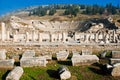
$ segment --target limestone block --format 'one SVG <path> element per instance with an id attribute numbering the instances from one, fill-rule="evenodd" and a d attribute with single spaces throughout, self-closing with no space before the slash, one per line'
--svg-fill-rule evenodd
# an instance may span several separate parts
<path id="1" fill-rule="evenodd" d="M 111 75 L 115 77 L 120 76 L 120 66 L 115 66 L 117 67 L 114 67 L 111 73 Z"/>
<path id="2" fill-rule="evenodd" d="M 91 51 L 87 49 L 83 50 L 85 49 L 82 50 L 82 55 L 92 55 L 92 51 Z"/>
<path id="3" fill-rule="evenodd" d="M 5 41 L 6 37 L 5 39 L 6 35 L 6 30 L 5 23 L 3 21 L 1 24 L 2 29 L 1 32 L 1 37 L 2 41 Z"/>
<path id="4" fill-rule="evenodd" d="M 13 68 L 14 66 L 15 59 L 14 61 L 14 59 L 11 59 L 7 60 L 0 60 L 0 68 Z"/>
<path id="5" fill-rule="evenodd" d="M 110 64 L 113 64 L 120 63 L 120 58 L 110 58 Z"/>
<path id="6" fill-rule="evenodd" d="M 120 58 L 120 51 L 112 51 L 112 58 Z"/>
<path id="7" fill-rule="evenodd" d="M 113 65 L 114 67 L 119 66 L 120 66 L 120 63 L 117 63 Z"/>
<path id="8" fill-rule="evenodd" d="M 16 67 L 7 75 L 6 80 L 19 80 L 23 73 L 24 72 L 22 67 Z"/>
<path id="9" fill-rule="evenodd" d="M 48 60 L 52 60 L 52 55 L 44 55 L 39 57 L 45 57 L 47 61 Z"/>
<path id="10" fill-rule="evenodd" d="M 71 77 L 71 74 L 67 67 L 63 66 L 60 66 L 58 69 L 58 73 L 60 77 L 61 80 L 65 79 L 63 80 L 68 79 Z"/>
<path id="11" fill-rule="evenodd" d="M 77 57 L 72 57 L 72 64 L 73 66 L 86 65 L 90 65 L 94 63 L 99 62 L 99 58 L 95 55 L 81 55 Z M 73 53 L 73 55 L 74 55 L 74 54 Z"/>
<path id="12" fill-rule="evenodd" d="M 47 59 L 44 57 L 33 57 L 31 58 L 22 58 L 20 61 L 20 66 L 25 67 L 31 67 L 38 66 L 42 66 L 46 67 L 46 64 L 49 62 L 45 60 Z"/>
<path id="13" fill-rule="evenodd" d="M 69 55 L 69 52 L 65 51 L 58 51 L 60 52 L 56 53 L 57 59 L 58 61 L 62 60 L 66 60 Z"/>
<path id="14" fill-rule="evenodd" d="M 27 50 L 23 53 L 22 58 L 27 58 L 36 56 L 35 55 L 35 51 L 33 50 Z"/>
<path id="15" fill-rule="evenodd" d="M 29 42 L 29 38 L 30 36 L 28 32 L 26 32 L 26 42 Z"/>
<path id="16" fill-rule="evenodd" d="M 5 60 L 6 58 L 6 52 L 8 52 L 4 49 L 2 50 L 0 50 L 0 60 Z"/>

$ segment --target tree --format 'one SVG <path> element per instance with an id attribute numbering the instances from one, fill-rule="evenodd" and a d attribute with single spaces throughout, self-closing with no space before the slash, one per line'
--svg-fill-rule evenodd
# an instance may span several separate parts
<path id="1" fill-rule="evenodd" d="M 56 9 L 50 9 L 49 11 L 49 15 L 54 15 L 56 13 Z"/>
<path id="2" fill-rule="evenodd" d="M 71 6 L 70 6 L 65 10 L 64 15 L 72 15 L 70 16 L 74 15 L 72 16 L 77 16 L 78 11 L 79 13 L 80 7 L 77 5 L 73 5 Z"/>

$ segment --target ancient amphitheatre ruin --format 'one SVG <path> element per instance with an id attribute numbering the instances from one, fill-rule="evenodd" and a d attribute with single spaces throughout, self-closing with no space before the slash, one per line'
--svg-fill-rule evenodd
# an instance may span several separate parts
<path id="1" fill-rule="evenodd" d="M 0 63 L 1 63 L 0 67 L 13 68 L 13 72 L 11 71 L 6 78 L 6 80 L 8 80 L 12 77 L 17 80 L 16 76 L 11 76 L 12 73 L 14 75 L 19 67 L 14 68 L 14 63 L 19 60 L 19 65 L 22 67 L 26 67 L 41 66 L 46 67 L 49 62 L 49 60 L 52 60 L 52 56 L 56 54 L 57 61 L 65 61 L 71 53 L 73 54 L 71 60 L 72 64 L 71 66 L 91 65 L 91 64 L 99 62 L 99 58 L 94 53 L 101 51 L 107 50 L 119 50 L 120 44 L 120 29 L 113 22 L 112 18 L 101 19 L 93 18 L 95 19 L 90 19 L 84 22 L 78 21 L 58 21 L 38 20 L 29 20 L 20 18 L 16 16 L 11 16 L 8 23 L 5 22 L 1 22 L 0 41 L 1 54 Z M 61 79 L 66 79 L 71 77 L 71 73 L 69 71 L 66 67 L 60 67 L 60 71 L 64 70 L 66 71 L 62 74 L 61 75 Z M 117 55 L 113 55 L 113 59 L 110 59 L 113 66 L 107 64 L 107 68 L 109 66 L 114 67 L 113 63 L 116 63 L 120 61 L 119 59 L 114 59 L 114 56 L 118 55 L 119 51 L 115 52 L 113 51 L 112 54 L 116 54 Z M 18 70 L 18 74 L 19 78 L 18 79 L 22 76 L 23 72 L 23 69 L 20 69 L 21 71 Z M 113 29 L 112 29 L 108 27 L 113 26 Z M 113 75 L 114 77 L 114 73 L 110 73 Z M 68 75 L 64 75 L 66 74 L 70 74 Z M 62 76 L 66 76 L 65 78 Z M 22 57 L 19 56 L 23 55 L 22 56 Z"/>

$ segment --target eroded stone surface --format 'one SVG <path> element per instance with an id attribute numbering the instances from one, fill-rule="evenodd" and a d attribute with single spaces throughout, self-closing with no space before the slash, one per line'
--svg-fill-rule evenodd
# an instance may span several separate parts
<path id="1" fill-rule="evenodd" d="M 4 49 L 0 50 L 0 60 L 5 60 L 6 58 L 6 52 L 8 52 Z"/>
<path id="2" fill-rule="evenodd" d="M 71 58 L 72 62 L 73 67 L 74 66 L 85 65 L 89 65 L 94 63 L 99 62 L 99 58 L 95 55 L 81 55 L 78 53 L 73 53 L 72 60 Z"/>
<path id="3" fill-rule="evenodd" d="M 58 73 L 60 77 L 61 80 L 69 79 L 71 76 L 71 74 L 67 67 L 63 66 L 60 66 L 58 69 Z"/>
<path id="4" fill-rule="evenodd" d="M 117 67 L 114 67 L 111 73 L 111 75 L 115 77 L 120 76 L 120 66 L 115 66 Z"/>
<path id="5" fill-rule="evenodd" d="M 6 60 L 0 60 L 0 68 L 13 68 L 14 66 L 14 64 L 15 60 L 13 59 L 10 59 Z"/>
<path id="6" fill-rule="evenodd" d="M 42 66 L 46 67 L 46 64 L 49 62 L 45 60 L 47 59 L 44 57 L 33 57 L 31 58 L 24 58 L 20 60 L 20 66 L 25 67 L 31 67 L 38 66 Z"/>
<path id="7" fill-rule="evenodd" d="M 69 52 L 65 51 L 58 51 L 60 52 L 56 53 L 57 59 L 58 61 L 62 60 L 66 60 L 69 55 Z"/>
<path id="8" fill-rule="evenodd" d="M 7 75 L 6 80 L 19 80 L 23 73 L 24 72 L 22 67 L 16 67 Z"/>

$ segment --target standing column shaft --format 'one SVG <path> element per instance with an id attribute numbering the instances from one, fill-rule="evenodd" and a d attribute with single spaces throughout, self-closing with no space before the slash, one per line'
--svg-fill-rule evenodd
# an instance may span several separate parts
<path id="1" fill-rule="evenodd" d="M 3 23 L 1 23 L 2 29 L 1 33 L 2 31 L 1 36 L 2 41 L 5 41 L 5 35 L 6 37 L 5 33 L 6 31 L 5 27 L 5 23 L 1 22 Z"/>
<path id="2" fill-rule="evenodd" d="M 42 36 L 40 32 L 39 35 L 39 42 L 42 42 Z"/>
<path id="3" fill-rule="evenodd" d="M 32 34 L 32 39 L 34 43 L 35 40 L 35 31 L 33 31 Z"/>
<path id="4" fill-rule="evenodd" d="M 26 32 L 26 42 L 29 42 L 29 34 L 30 33 Z"/>
<path id="5" fill-rule="evenodd" d="M 11 32 L 7 31 L 7 39 L 9 42 L 10 38 L 10 33 Z"/>
<path id="6" fill-rule="evenodd" d="M 64 31 L 63 34 L 63 42 L 66 42 L 66 35 Z"/>

